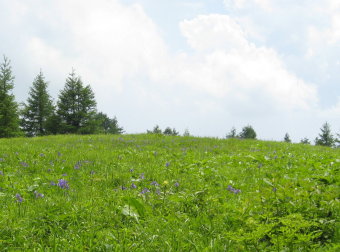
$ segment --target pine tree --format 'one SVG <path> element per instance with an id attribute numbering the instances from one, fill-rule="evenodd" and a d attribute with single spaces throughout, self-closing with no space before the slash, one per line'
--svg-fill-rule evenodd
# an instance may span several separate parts
<path id="1" fill-rule="evenodd" d="M 253 130 L 252 126 L 249 125 L 244 127 L 243 128 L 240 134 L 239 135 L 240 138 L 247 139 L 256 139 L 256 133 L 254 129 Z"/>
<path id="2" fill-rule="evenodd" d="M 335 139 L 331 133 L 330 125 L 326 122 L 322 127 L 320 130 L 321 130 L 321 132 L 317 138 L 315 140 L 315 144 L 318 145 L 332 147 L 334 147 L 335 141 Z"/>
<path id="3" fill-rule="evenodd" d="M 15 97 L 11 92 L 14 87 L 14 77 L 12 76 L 12 72 L 10 62 L 7 57 L 4 56 L 4 62 L 0 66 L 0 137 L 12 137 L 20 135 L 19 120 L 18 109 L 18 105 L 15 101 Z"/>
<path id="4" fill-rule="evenodd" d="M 57 102 L 58 107 L 57 114 L 61 121 L 61 133 L 73 133 L 88 134 L 95 133 L 98 127 L 98 123 L 95 121 L 96 109 L 96 103 L 94 93 L 89 85 L 84 87 L 82 82 L 80 78 L 76 76 L 73 70 L 66 81 L 64 89 L 60 93 L 58 103 Z"/>
<path id="5" fill-rule="evenodd" d="M 284 142 L 289 143 L 291 143 L 291 141 L 290 137 L 288 133 L 286 133 L 284 137 Z"/>
<path id="6" fill-rule="evenodd" d="M 53 114 L 53 107 L 51 98 L 47 90 L 48 83 L 46 82 L 42 72 L 40 72 L 34 81 L 29 93 L 29 97 L 23 109 L 22 114 L 21 126 L 28 136 L 33 136 L 44 135 L 48 134 L 47 123 L 51 118 Z"/>

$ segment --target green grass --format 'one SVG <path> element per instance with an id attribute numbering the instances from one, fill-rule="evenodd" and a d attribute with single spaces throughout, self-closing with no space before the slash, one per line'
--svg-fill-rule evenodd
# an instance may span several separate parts
<path id="1" fill-rule="evenodd" d="M 125 135 L 121 136 L 55 136 L 32 138 L 0 139 L 0 251 L 26 250 L 45 251 L 280 251 L 336 251 L 340 249 L 339 210 L 339 185 L 340 151 L 335 149 L 297 144 L 232 139 L 222 140 L 209 138 L 175 137 L 152 135 Z M 56 185 L 60 179 L 66 180 L 70 188 L 62 188 Z M 19 203 L 17 193 L 24 200 Z M 137 188 L 131 188 L 133 183 Z"/>

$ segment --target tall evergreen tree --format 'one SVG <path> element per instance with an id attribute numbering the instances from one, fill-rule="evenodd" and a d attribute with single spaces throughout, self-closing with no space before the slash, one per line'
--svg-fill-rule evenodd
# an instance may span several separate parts
<path id="1" fill-rule="evenodd" d="M 64 89 L 60 92 L 59 99 L 57 105 L 58 107 L 57 114 L 60 118 L 61 122 L 61 133 L 73 133 L 88 134 L 95 133 L 98 126 L 97 122 L 95 121 L 96 109 L 96 103 L 94 94 L 90 86 L 84 86 L 79 76 L 78 78 L 73 70 L 66 81 Z"/>
<path id="2" fill-rule="evenodd" d="M 334 147 L 335 141 L 335 139 L 331 133 L 330 125 L 326 122 L 322 127 L 320 130 L 321 130 L 321 132 L 317 138 L 315 140 L 315 144 L 318 145 L 332 147 Z"/>
<path id="3" fill-rule="evenodd" d="M 47 124 L 51 118 L 53 114 L 53 107 L 52 100 L 47 90 L 48 84 L 45 79 L 41 71 L 35 79 L 29 93 L 29 97 L 23 109 L 22 114 L 21 126 L 28 136 L 45 135 L 48 133 Z"/>
<path id="4" fill-rule="evenodd" d="M 12 72 L 10 62 L 7 57 L 4 56 L 4 62 L 0 66 L 0 137 L 12 137 L 20 135 L 19 120 L 18 109 L 18 105 L 15 101 L 15 97 L 11 92 L 14 87 L 14 76 L 12 76 Z"/>

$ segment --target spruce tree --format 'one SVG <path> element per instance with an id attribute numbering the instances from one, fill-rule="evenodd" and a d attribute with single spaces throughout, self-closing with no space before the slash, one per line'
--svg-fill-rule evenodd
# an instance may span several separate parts
<path id="1" fill-rule="evenodd" d="M 48 83 L 46 82 L 42 72 L 41 71 L 35 79 L 29 93 L 29 97 L 23 109 L 22 114 L 21 126 L 28 136 L 33 136 L 44 135 L 48 134 L 47 125 L 53 114 L 53 107 L 51 98 L 47 91 Z"/>
<path id="2" fill-rule="evenodd" d="M 61 121 L 61 133 L 73 133 L 88 134 L 95 133 L 98 127 L 98 123 L 95 121 L 96 109 L 96 103 L 94 93 L 89 85 L 84 86 L 79 76 L 78 78 L 73 70 L 72 72 L 66 80 L 64 89 L 60 92 L 59 99 L 57 104 L 58 108 L 57 113 Z"/>
<path id="3" fill-rule="evenodd" d="M 19 120 L 18 109 L 18 105 L 15 101 L 15 96 L 11 93 L 14 86 L 14 76 L 12 76 L 12 72 L 10 62 L 7 57 L 4 56 L 4 62 L 0 66 L 0 137 L 12 137 L 20 135 Z"/>
<path id="4" fill-rule="evenodd" d="M 335 139 L 331 133 L 330 125 L 326 122 L 322 127 L 320 130 L 321 130 L 321 132 L 317 138 L 315 140 L 315 144 L 318 145 L 332 147 L 334 147 L 335 141 Z"/>

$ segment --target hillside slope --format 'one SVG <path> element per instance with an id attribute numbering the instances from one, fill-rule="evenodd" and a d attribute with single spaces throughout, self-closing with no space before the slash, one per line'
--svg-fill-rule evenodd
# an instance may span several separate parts
<path id="1" fill-rule="evenodd" d="M 339 212 L 339 188 L 340 150 L 306 145 L 234 139 L 222 140 L 209 138 L 173 137 L 153 135 L 93 136 L 76 136 L 71 135 L 33 138 L 0 139 L 0 228 L 0 250 L 25 249 L 54 249 L 60 251 L 70 250 L 81 251 L 87 250 L 104 251 L 116 250 L 143 251 L 174 250 L 189 251 L 193 250 L 222 251 L 308 251 L 313 250 L 332 251 L 340 248 Z"/>

